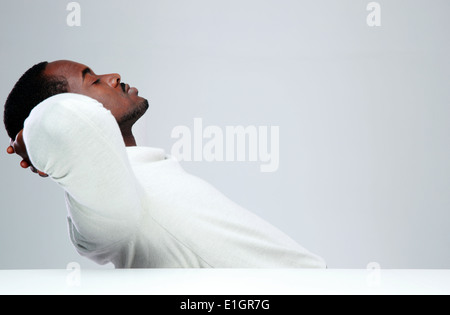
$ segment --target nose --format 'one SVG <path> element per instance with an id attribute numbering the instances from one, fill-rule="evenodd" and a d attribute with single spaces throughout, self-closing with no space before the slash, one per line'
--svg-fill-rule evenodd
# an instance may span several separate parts
<path id="1" fill-rule="evenodd" d="M 112 87 L 115 88 L 120 85 L 121 81 L 121 76 L 118 74 L 109 74 L 104 76 L 106 83 Z"/>

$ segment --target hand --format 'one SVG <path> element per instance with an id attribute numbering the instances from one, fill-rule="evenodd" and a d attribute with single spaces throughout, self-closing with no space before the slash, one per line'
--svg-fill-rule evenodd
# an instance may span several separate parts
<path id="1" fill-rule="evenodd" d="M 16 137 L 15 141 L 11 140 L 11 144 L 10 145 L 7 149 L 7 153 L 11 155 L 15 153 L 22 157 L 23 160 L 20 164 L 21 167 L 25 169 L 30 168 L 30 169 L 33 173 L 37 174 L 42 177 L 46 178 L 48 175 L 36 169 L 32 164 L 29 158 L 24 141 L 23 136 L 23 130 L 21 130 Z"/>

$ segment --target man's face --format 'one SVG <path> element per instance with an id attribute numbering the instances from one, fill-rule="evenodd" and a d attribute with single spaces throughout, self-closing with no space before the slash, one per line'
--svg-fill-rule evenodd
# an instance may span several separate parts
<path id="1" fill-rule="evenodd" d="M 132 88 L 127 84 L 121 83 L 121 76 L 117 74 L 98 75 L 94 73 L 92 69 L 84 65 L 70 61 L 57 61 L 48 64 L 44 74 L 51 76 L 59 76 L 67 79 L 69 86 L 69 92 L 88 96 L 102 103 L 105 108 L 111 111 L 112 115 L 114 116 L 121 127 L 125 126 L 130 127 L 140 118 L 144 115 L 149 106 L 147 100 L 139 96 L 137 88 Z"/>

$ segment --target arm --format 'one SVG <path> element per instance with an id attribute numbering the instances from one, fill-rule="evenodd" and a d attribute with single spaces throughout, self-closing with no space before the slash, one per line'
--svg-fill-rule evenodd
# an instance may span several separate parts
<path id="1" fill-rule="evenodd" d="M 23 135 L 30 162 L 35 168 L 49 175 L 70 197 L 71 202 L 75 202 L 76 213 L 70 213 L 78 230 L 85 238 L 110 243 L 119 241 L 133 231 L 132 227 L 138 224 L 142 210 L 140 188 L 131 169 L 122 136 L 116 121 L 110 112 L 95 100 L 85 96 L 73 94 L 61 94 L 48 99 L 36 107 L 25 122 Z"/>
<path id="2" fill-rule="evenodd" d="M 11 155 L 15 153 L 21 157 L 22 159 L 20 166 L 25 169 L 30 168 L 32 172 L 39 175 L 44 178 L 48 177 L 48 175 L 42 172 L 37 170 L 31 163 L 29 159 L 23 137 L 23 128 L 17 135 L 15 140 L 11 140 L 10 145 L 7 149 L 7 154 Z"/>

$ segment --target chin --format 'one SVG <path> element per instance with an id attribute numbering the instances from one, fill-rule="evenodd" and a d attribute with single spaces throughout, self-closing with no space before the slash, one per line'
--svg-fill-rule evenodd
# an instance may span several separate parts
<path id="1" fill-rule="evenodd" d="M 142 117 L 146 112 L 149 108 L 149 101 L 143 98 L 140 98 L 139 102 L 134 103 L 131 108 L 129 112 L 120 120 L 119 124 L 132 123 L 134 123 Z"/>
<path id="2" fill-rule="evenodd" d="M 141 99 L 137 106 L 139 108 L 143 111 L 142 115 L 146 113 L 149 108 L 149 103 L 147 99 L 141 98 Z"/>

